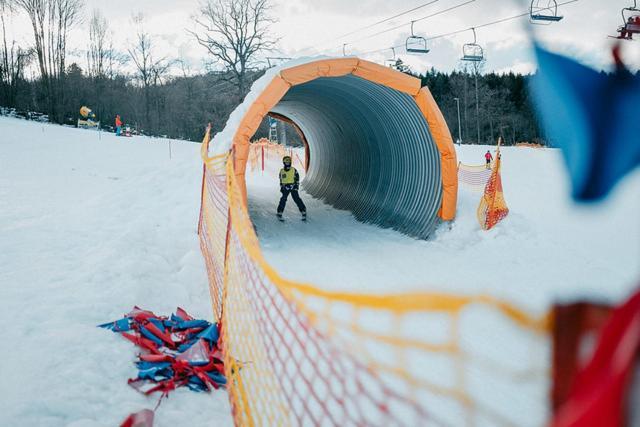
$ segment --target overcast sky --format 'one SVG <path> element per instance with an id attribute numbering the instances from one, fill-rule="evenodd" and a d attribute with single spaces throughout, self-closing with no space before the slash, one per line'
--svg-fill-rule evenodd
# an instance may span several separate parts
<path id="1" fill-rule="evenodd" d="M 321 55 L 342 56 L 342 43 L 348 43 L 345 50 L 349 56 L 380 49 L 387 49 L 383 52 L 362 56 L 366 59 L 381 62 L 393 56 L 391 46 L 403 44 L 410 33 L 410 22 L 471 0 L 437 0 L 430 5 L 377 26 L 340 38 L 343 35 L 423 4 L 429 0 L 272 0 L 273 15 L 280 21 L 272 26 L 273 34 L 280 37 L 279 50 L 269 55 L 291 57 Z M 93 8 L 100 9 L 108 20 L 117 47 L 124 52 L 135 36 L 135 28 L 131 18 L 133 14 L 144 13 L 147 30 L 155 36 L 158 54 L 186 59 L 196 71 L 203 69 L 207 56 L 206 51 L 195 43 L 185 30 L 193 27 L 191 16 L 197 11 L 198 0 L 114 0 L 108 1 L 86 0 L 85 24 L 72 32 L 71 48 L 77 50 L 75 58 L 83 66 L 82 50 L 86 48 L 88 18 Z M 610 49 L 613 42 L 607 35 L 613 35 L 621 22 L 620 9 L 630 4 L 633 0 L 580 0 L 558 8 L 565 20 L 554 24 L 533 26 L 536 35 L 549 49 L 569 55 L 595 68 L 607 69 L 611 66 Z M 478 43 L 484 47 L 487 60 L 485 71 L 505 71 L 530 72 L 535 68 L 525 27 L 529 23 L 525 17 L 477 30 Z M 427 37 L 453 32 L 515 15 L 527 11 L 529 2 L 518 0 L 475 0 L 466 5 L 415 23 L 415 33 Z M 411 65 L 414 70 L 422 71 L 432 66 L 445 72 L 459 67 L 463 44 L 474 39 L 471 30 L 452 36 L 430 41 L 431 52 L 426 55 L 407 55 L 403 49 L 396 49 L 396 55 Z M 640 65 L 640 41 L 623 43 L 625 58 L 632 68 L 638 69 Z M 31 43 L 32 36 L 29 24 L 24 18 L 16 17 L 13 22 L 13 30 L 19 40 Z M 365 37 L 400 24 L 402 28 L 369 38 Z"/>

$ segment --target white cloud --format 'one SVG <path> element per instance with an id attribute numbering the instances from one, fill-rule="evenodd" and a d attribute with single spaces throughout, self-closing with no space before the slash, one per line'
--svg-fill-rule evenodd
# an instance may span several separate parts
<path id="1" fill-rule="evenodd" d="M 511 72 L 518 74 L 531 74 L 536 71 L 537 67 L 534 63 L 530 62 L 525 62 L 517 61 L 511 66 L 500 69 L 494 70 L 498 74 L 507 74 Z"/>
<path id="2" fill-rule="evenodd" d="M 390 47 L 402 44 L 411 31 L 408 22 L 462 3 L 467 0 L 442 0 L 404 16 L 342 38 L 340 36 L 426 2 L 425 0 L 273 0 L 273 13 L 280 21 L 272 27 L 274 34 L 281 36 L 280 49 L 272 54 L 279 56 L 342 55 L 342 43 L 348 42 L 347 51 L 353 53 L 385 50 L 376 54 L 364 55 L 366 59 L 382 62 L 392 55 Z M 156 36 L 158 54 L 185 58 L 195 67 L 200 67 L 207 54 L 185 31 L 193 26 L 191 15 L 197 11 L 198 0 L 171 1 L 167 0 L 112 0 L 107 4 L 101 0 L 86 0 L 86 23 L 72 33 L 71 48 L 79 50 L 86 49 L 88 16 L 93 8 L 100 8 L 110 23 L 117 48 L 124 51 L 135 36 L 135 27 L 130 19 L 133 13 L 144 12 L 147 30 Z M 614 5 L 597 0 L 581 0 L 560 8 L 565 17 L 561 22 L 546 26 L 535 26 L 534 30 L 543 44 L 552 50 L 570 55 L 589 65 L 607 70 L 611 65 L 610 49 L 612 40 L 607 38 L 607 34 L 613 34 L 620 23 L 620 4 Z M 525 27 L 528 23 L 525 18 L 477 29 L 478 42 L 484 46 L 487 58 L 486 71 L 526 70 L 533 63 Z M 481 25 L 523 12 L 525 8 L 523 2 L 498 0 L 477 0 L 469 5 L 415 23 L 415 32 L 427 38 Z M 445 71 L 457 69 L 463 44 L 474 39 L 470 30 L 434 40 L 430 43 L 432 50 L 427 56 L 408 56 L 401 47 L 395 52 L 419 72 L 432 67 Z M 32 37 L 29 23 L 22 18 L 16 18 L 15 31 L 22 42 L 31 42 Z M 640 66 L 640 53 L 633 43 L 625 43 L 625 54 L 630 65 L 636 69 Z M 363 40 L 357 39 L 402 24 L 400 28 Z"/>

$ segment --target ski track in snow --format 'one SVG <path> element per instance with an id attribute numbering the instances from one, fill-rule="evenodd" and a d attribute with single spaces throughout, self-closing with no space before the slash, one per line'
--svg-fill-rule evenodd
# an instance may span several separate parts
<path id="1" fill-rule="evenodd" d="M 0 426 L 117 426 L 129 413 L 156 406 L 157 396 L 146 398 L 127 386 L 126 380 L 138 373 L 133 363 L 138 350 L 121 336 L 95 326 L 121 317 L 135 305 L 167 316 L 179 305 L 198 318 L 213 320 L 206 275 L 196 233 L 202 168 L 197 144 L 172 142 L 173 160 L 169 161 L 168 142 L 139 137 L 118 138 L 111 134 L 46 125 L 0 117 L 0 318 L 4 327 L 0 373 Z M 232 425 L 227 394 L 223 390 L 207 394 L 178 389 L 162 402 L 156 414 L 156 426 Z"/>

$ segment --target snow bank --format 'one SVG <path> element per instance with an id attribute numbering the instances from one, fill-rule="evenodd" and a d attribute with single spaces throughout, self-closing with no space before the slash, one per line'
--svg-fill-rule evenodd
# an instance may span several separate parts
<path id="1" fill-rule="evenodd" d="M 158 397 L 146 398 L 127 386 L 126 379 L 135 375 L 135 347 L 117 335 L 99 328 L 95 325 L 119 318 L 135 305 L 167 315 L 180 305 L 197 317 L 213 320 L 205 271 L 196 233 L 199 205 L 201 174 L 199 144 L 172 141 L 173 160 L 169 160 L 168 141 L 141 137 L 117 138 L 113 135 L 0 117 L 0 305 L 0 322 L 4 325 L 2 345 L 3 361 L 0 368 L 0 426 L 117 426 L 129 413 L 155 406 Z M 223 390 L 201 395 L 180 388 L 161 404 L 156 415 L 157 426 L 232 424 L 227 395 Z"/>
<path id="2" fill-rule="evenodd" d="M 332 58 L 327 56 L 318 56 L 314 57 L 309 57 L 297 58 L 283 63 L 266 70 L 265 74 L 253 83 L 251 89 L 244 99 L 242 103 L 232 112 L 223 129 L 213 137 L 210 146 L 210 155 L 216 155 L 228 152 L 232 146 L 234 136 L 244 116 L 253 103 L 271 82 L 275 76 L 279 75 L 280 71 L 286 69 L 296 66 L 319 60 Z M 216 124 L 214 124 L 214 129 L 216 128 Z"/>

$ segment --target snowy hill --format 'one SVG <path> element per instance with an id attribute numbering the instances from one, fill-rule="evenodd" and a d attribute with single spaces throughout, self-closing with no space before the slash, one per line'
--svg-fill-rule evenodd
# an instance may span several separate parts
<path id="1" fill-rule="evenodd" d="M 98 324 L 118 318 L 136 304 L 164 315 L 180 305 L 196 316 L 212 320 L 207 281 L 196 234 L 202 169 L 197 144 L 173 142 L 171 161 L 167 139 L 127 138 L 0 117 L 0 294 L 4 360 L 0 367 L 0 425 L 114 426 L 131 412 L 154 407 L 156 399 L 145 399 L 126 385 L 126 379 L 134 375 L 134 347 L 115 334 L 94 327 Z M 267 259 L 286 277 L 331 288 L 365 292 L 395 292 L 407 289 L 459 293 L 491 293 L 538 313 L 547 310 L 552 299 L 590 296 L 617 302 L 636 284 L 640 273 L 640 172 L 628 177 L 603 205 L 577 207 L 568 200 L 567 181 L 559 151 L 507 147 L 503 152 L 503 180 L 510 216 L 490 232 L 479 231 L 475 215 L 479 194 L 460 189 L 458 218 L 450 227 L 442 226 L 433 240 L 425 242 L 355 221 L 349 213 L 335 210 L 302 194 L 309 210 L 309 223 L 301 223 L 290 200 L 284 225 L 274 219 L 279 195 L 276 182 L 277 163 L 267 172 L 248 175 L 249 205 Z M 180 389 L 158 408 L 157 426 L 182 425 L 231 425 L 226 393 L 198 394 Z M 530 392 L 538 399 L 534 407 L 522 397 L 512 405 L 512 413 L 546 405 L 546 382 Z M 460 161 L 479 165 L 486 147 L 459 147 Z M 513 389 L 508 388 L 498 401 L 511 402 Z M 543 410 L 529 421 L 544 420 Z"/>
<path id="2" fill-rule="evenodd" d="M 5 325 L 2 348 L 3 362 L 0 366 L 0 426 L 118 426 L 130 412 L 154 407 L 158 398 L 145 398 L 126 385 L 126 379 L 135 376 L 135 347 L 117 335 L 94 326 L 120 317 L 136 304 L 160 314 L 169 314 L 179 305 L 198 317 L 212 320 L 209 292 L 196 234 L 202 169 L 199 157 L 199 144 L 172 143 L 173 160 L 169 160 L 168 141 L 143 138 L 117 138 L 113 135 L 0 117 L 0 321 Z M 185 415 L 192 426 L 231 424 L 227 395 L 222 391 L 206 395 L 179 389 L 160 405 L 156 418 L 158 426 L 184 425 Z"/>

